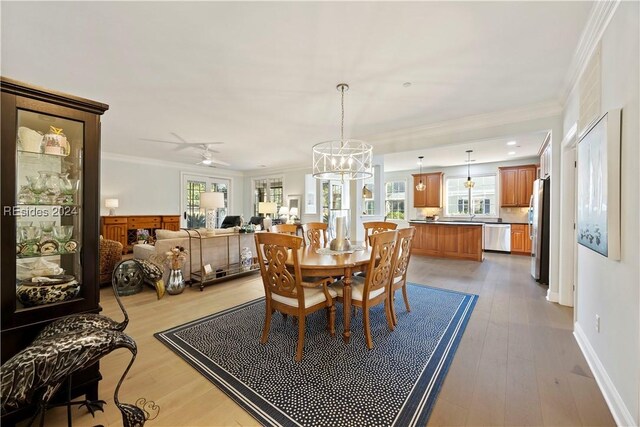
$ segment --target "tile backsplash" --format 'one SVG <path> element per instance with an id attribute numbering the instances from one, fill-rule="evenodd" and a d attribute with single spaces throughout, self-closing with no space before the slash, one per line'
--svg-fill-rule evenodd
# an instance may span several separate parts
<path id="1" fill-rule="evenodd" d="M 504 222 L 515 223 L 528 223 L 528 207 L 515 207 L 513 208 L 500 208 L 500 216 Z"/>

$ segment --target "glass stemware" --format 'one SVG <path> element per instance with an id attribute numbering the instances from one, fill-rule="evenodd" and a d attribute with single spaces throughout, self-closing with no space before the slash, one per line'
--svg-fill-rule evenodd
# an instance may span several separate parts
<path id="1" fill-rule="evenodd" d="M 53 227 L 53 237 L 61 243 L 65 243 L 71 239 L 73 232 L 73 225 L 60 225 Z"/>
<path id="2" fill-rule="evenodd" d="M 40 227 L 34 226 L 19 226 L 18 229 L 19 235 L 22 243 L 31 244 L 35 244 L 40 242 L 41 236 L 42 231 Z"/>
<path id="3" fill-rule="evenodd" d="M 42 192 L 43 194 L 46 188 L 43 172 L 39 172 L 38 176 L 34 175 L 26 176 L 27 181 L 29 185 L 29 188 L 33 194 L 34 198 L 33 199 L 35 203 L 40 203 Z"/>
<path id="4" fill-rule="evenodd" d="M 40 221 L 40 227 L 42 230 L 42 237 L 45 238 L 51 237 L 52 234 L 55 221 Z"/>
<path id="5" fill-rule="evenodd" d="M 39 174 L 43 174 L 44 178 L 45 186 L 45 194 L 47 199 L 47 203 L 53 204 L 58 202 L 58 197 L 60 193 L 60 181 L 59 177 L 57 173 L 47 172 L 38 172 Z"/>
<path id="6" fill-rule="evenodd" d="M 74 195 L 78 189 L 79 179 L 72 179 L 68 178 L 69 173 L 59 173 L 59 184 L 60 190 L 63 196 L 61 198 L 61 203 L 66 204 L 73 204 L 74 200 Z"/>

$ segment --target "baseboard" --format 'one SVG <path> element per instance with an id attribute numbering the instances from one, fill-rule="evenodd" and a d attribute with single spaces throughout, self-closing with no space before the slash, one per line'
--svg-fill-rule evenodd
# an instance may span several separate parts
<path id="1" fill-rule="evenodd" d="M 551 302 L 556 302 L 556 304 L 559 300 L 559 293 L 557 292 L 553 292 L 549 289 L 547 292 L 547 294 L 546 299 Z"/>
<path id="2" fill-rule="evenodd" d="M 574 323 L 574 336 L 588 364 L 605 399 L 617 425 L 620 426 L 633 426 L 637 425 L 632 415 L 625 404 L 590 343 L 581 327 L 578 323 Z"/>

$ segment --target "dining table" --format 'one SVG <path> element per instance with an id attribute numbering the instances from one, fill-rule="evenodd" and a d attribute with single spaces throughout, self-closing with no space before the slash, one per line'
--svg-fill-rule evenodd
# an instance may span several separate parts
<path id="1" fill-rule="evenodd" d="M 337 253 L 328 254 L 324 253 L 319 253 L 315 247 L 310 246 L 306 246 L 298 249 L 298 259 L 302 276 L 307 277 L 321 278 L 328 277 L 343 277 L 343 340 L 348 343 L 350 339 L 350 335 L 351 287 L 353 274 L 365 270 L 371 258 L 371 248 L 365 248 L 363 247 L 351 252 Z M 286 262 L 287 266 L 293 266 L 293 256 L 290 254 Z"/>

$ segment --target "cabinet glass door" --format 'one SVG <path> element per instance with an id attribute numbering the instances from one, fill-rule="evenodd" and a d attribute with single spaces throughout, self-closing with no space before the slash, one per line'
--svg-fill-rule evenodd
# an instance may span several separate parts
<path id="1" fill-rule="evenodd" d="M 31 307 L 57 303 L 74 299 L 82 294 L 82 268 L 80 256 L 83 240 L 82 231 L 84 126 L 82 122 L 19 109 L 17 113 L 16 202 L 13 214 L 16 218 L 16 275 L 17 311 Z"/>

